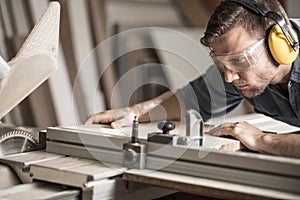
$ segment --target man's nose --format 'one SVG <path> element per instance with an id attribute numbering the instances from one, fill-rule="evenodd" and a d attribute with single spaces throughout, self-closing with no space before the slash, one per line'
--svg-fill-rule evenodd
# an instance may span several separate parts
<path id="1" fill-rule="evenodd" d="M 225 69 L 224 72 L 225 80 L 227 83 L 231 83 L 235 80 L 238 80 L 240 78 L 238 73 L 233 71 L 234 70 Z"/>

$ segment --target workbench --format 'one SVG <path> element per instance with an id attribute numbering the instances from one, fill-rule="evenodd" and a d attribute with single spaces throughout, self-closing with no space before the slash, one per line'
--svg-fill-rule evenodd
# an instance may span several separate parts
<path id="1" fill-rule="evenodd" d="M 12 187 L 8 190 L 2 189 L 0 194 L 0 198 L 13 199 L 32 199 L 38 195 L 42 195 L 46 200 L 45 196 L 54 199 L 60 199 L 64 198 L 69 199 L 153 199 L 175 194 L 181 192 L 212 198 L 227 199 L 300 199 L 300 194 L 244 184 L 234 183 L 232 182 L 167 172 L 146 169 L 142 170 L 130 169 L 129 170 L 119 165 L 112 164 L 109 166 L 98 161 L 40 151 L 29 152 L 1 157 L 0 162 L 12 167 L 22 180 L 23 184 Z"/>
<path id="2" fill-rule="evenodd" d="M 238 141 L 226 138 L 221 139 L 209 136 L 205 136 L 204 146 L 185 146 L 154 143 L 140 138 L 141 142 L 147 145 L 147 152 L 145 169 L 132 169 L 123 166 L 123 145 L 128 142 L 129 138 L 126 134 L 129 129 L 123 129 L 125 136 L 117 130 L 108 130 L 98 125 L 91 126 L 65 127 L 48 127 L 46 134 L 46 149 L 42 150 L 4 156 L 0 158 L 0 163 L 11 168 L 12 173 L 16 173 L 21 183 L 17 183 L 6 189 L 1 189 L 0 198 L 13 199 L 20 199 L 20 195 L 26 199 L 33 199 L 37 195 L 43 195 L 43 199 L 155 199 L 167 197 L 178 193 L 191 194 L 203 197 L 225 199 L 300 199 L 300 159 L 295 159 L 261 154 L 254 152 L 247 152 L 241 151 Z M 147 126 L 140 129 L 141 135 L 153 131 L 153 127 Z"/>

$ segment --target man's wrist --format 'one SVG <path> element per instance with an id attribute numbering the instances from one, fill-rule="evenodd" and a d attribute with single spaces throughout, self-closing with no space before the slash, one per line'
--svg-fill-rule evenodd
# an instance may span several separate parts
<path id="1" fill-rule="evenodd" d="M 270 145 L 272 145 L 273 135 L 274 134 L 266 133 L 262 133 L 262 134 L 257 141 L 257 151 L 260 152 L 269 152 L 270 150 Z"/>

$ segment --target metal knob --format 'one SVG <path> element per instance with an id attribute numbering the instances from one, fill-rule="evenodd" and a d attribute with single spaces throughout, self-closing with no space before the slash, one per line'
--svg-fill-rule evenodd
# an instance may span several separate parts
<path id="1" fill-rule="evenodd" d="M 157 126 L 159 129 L 163 131 L 163 134 L 169 134 L 169 131 L 173 130 L 175 127 L 175 123 L 174 123 L 170 121 L 161 121 L 163 122 L 159 122 Z"/>

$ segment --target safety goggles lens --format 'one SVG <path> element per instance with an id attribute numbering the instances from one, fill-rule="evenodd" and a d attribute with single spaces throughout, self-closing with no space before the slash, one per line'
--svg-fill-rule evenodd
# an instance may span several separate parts
<path id="1" fill-rule="evenodd" d="M 214 61 L 217 66 L 218 67 L 222 70 L 227 69 L 232 70 L 236 72 L 242 72 L 250 68 L 251 66 L 256 65 L 262 53 L 264 48 L 263 47 L 264 39 L 262 39 L 241 52 L 232 54 L 230 54 L 214 55 L 212 51 L 210 55 Z"/>

